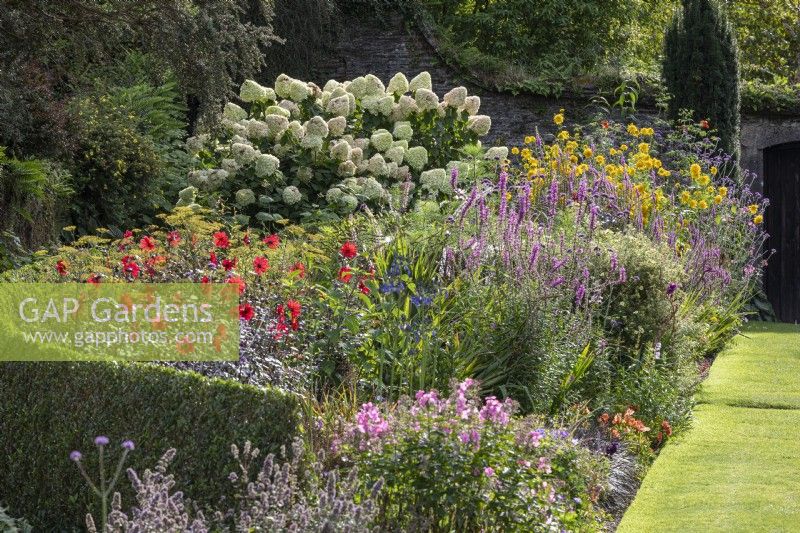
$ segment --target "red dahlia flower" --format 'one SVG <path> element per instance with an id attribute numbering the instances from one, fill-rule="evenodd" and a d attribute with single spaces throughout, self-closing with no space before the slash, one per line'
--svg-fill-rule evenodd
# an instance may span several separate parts
<path id="1" fill-rule="evenodd" d="M 213 241 L 215 246 L 219 248 L 223 248 L 224 249 L 229 247 L 230 243 L 228 235 L 224 231 L 220 231 L 213 234 Z"/>
<path id="2" fill-rule="evenodd" d="M 269 269 L 270 265 L 268 259 L 265 257 L 260 256 L 254 258 L 253 263 L 253 267 L 256 274 L 260 275 L 264 273 Z"/>
<path id="3" fill-rule="evenodd" d="M 357 247 L 353 242 L 347 241 L 342 245 L 340 249 L 340 253 L 343 257 L 347 259 L 351 259 L 355 257 L 358 253 Z"/>
<path id="4" fill-rule="evenodd" d="M 269 247 L 267 248 L 273 249 L 277 248 L 280 244 L 280 237 L 276 234 L 270 234 L 264 238 L 262 242 L 263 242 Z"/>

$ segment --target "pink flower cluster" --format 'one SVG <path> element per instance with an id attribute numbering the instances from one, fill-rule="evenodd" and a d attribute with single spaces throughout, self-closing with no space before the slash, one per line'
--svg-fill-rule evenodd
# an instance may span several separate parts
<path id="1" fill-rule="evenodd" d="M 382 415 L 379 408 L 370 402 L 363 404 L 356 417 L 356 426 L 359 432 L 370 438 L 372 437 L 379 438 L 389 431 L 389 425 L 387 421 Z"/>

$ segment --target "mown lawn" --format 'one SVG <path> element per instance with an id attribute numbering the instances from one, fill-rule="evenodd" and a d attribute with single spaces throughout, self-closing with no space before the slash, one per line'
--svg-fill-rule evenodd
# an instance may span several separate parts
<path id="1" fill-rule="evenodd" d="M 700 396 L 701 403 L 696 409 L 694 427 L 665 448 L 649 472 L 634 502 L 619 527 L 618 532 L 751 532 L 755 531 L 786 532 L 800 531 L 800 361 L 800 326 L 752 323 L 734 347 L 721 355 L 714 364 Z"/>

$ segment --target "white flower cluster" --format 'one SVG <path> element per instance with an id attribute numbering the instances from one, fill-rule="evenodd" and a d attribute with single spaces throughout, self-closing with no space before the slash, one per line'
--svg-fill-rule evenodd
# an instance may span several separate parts
<path id="1" fill-rule="evenodd" d="M 322 87 L 281 74 L 271 88 L 247 79 L 240 88 L 239 99 L 250 111 L 231 101 L 224 106 L 220 123 L 225 134 L 218 139 L 205 134 L 187 139 L 186 147 L 199 163 L 188 177 L 189 188 L 182 190 L 180 202 L 193 203 L 197 193 L 219 195 L 227 206 L 234 202 L 239 213 L 248 213 L 263 222 L 292 216 L 303 210 L 296 207 L 303 202 L 327 204 L 340 213 L 352 212 L 362 203 L 379 204 L 388 202 L 392 193 L 410 178 L 419 180 L 422 189 L 432 194 L 452 194 L 448 171 L 442 168 L 428 169 L 429 165 L 444 166 L 448 160 L 459 157 L 460 150 L 488 133 L 492 123 L 488 116 L 478 115 L 480 98 L 468 95 L 465 87 L 456 87 L 440 98 L 433 90 L 430 73 L 422 72 L 409 80 L 400 72 L 385 84 L 372 74 L 343 82 L 330 80 Z M 441 137 L 443 128 L 452 133 Z M 491 157 L 502 155 L 496 150 Z"/>

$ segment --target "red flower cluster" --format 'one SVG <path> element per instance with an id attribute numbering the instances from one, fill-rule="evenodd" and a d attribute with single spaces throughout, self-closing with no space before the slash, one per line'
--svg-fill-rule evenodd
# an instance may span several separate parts
<path id="1" fill-rule="evenodd" d="M 213 234 L 213 239 L 214 245 L 218 248 L 226 249 L 230 246 L 230 242 L 228 234 L 222 231 L 218 231 Z"/>
<path id="2" fill-rule="evenodd" d="M 266 272 L 270 267 L 269 261 L 266 257 L 260 256 L 254 258 L 253 263 L 253 267 L 256 274 L 260 275 Z"/>
<path id="3" fill-rule="evenodd" d="M 276 249 L 280 244 L 280 237 L 276 234 L 271 234 L 267 236 L 262 240 L 270 249 Z"/>
<path id="4" fill-rule="evenodd" d="M 599 423 L 604 426 L 608 425 L 610 420 L 611 428 L 611 436 L 614 438 L 620 438 L 620 431 L 627 433 L 634 431 L 640 433 L 647 432 L 651 430 L 642 421 L 634 417 L 635 407 L 628 407 L 624 413 L 616 413 L 612 419 L 608 413 L 605 413 L 598 418 Z"/>
<path id="5" fill-rule="evenodd" d="M 156 241 L 150 236 L 144 236 L 140 241 L 139 245 L 141 250 L 147 252 L 153 251 L 156 246 Z"/>
<path id="6" fill-rule="evenodd" d="M 358 251 L 357 247 L 353 242 L 347 241 L 342 245 L 340 249 L 340 253 L 344 258 L 348 259 L 352 259 L 358 255 Z"/>
<path id="7" fill-rule="evenodd" d="M 140 269 L 139 265 L 136 262 L 134 257 L 126 255 L 121 260 L 122 267 L 124 275 L 130 276 L 131 279 L 135 279 L 139 277 Z"/>
<path id="8" fill-rule="evenodd" d="M 245 303 L 239 306 L 239 314 L 240 318 L 248 321 L 252 319 L 255 313 L 253 307 L 249 303 Z"/>
<path id="9" fill-rule="evenodd" d="M 66 276 L 68 272 L 66 264 L 63 260 L 58 260 L 56 263 L 55 268 L 60 276 Z"/>
<path id="10" fill-rule="evenodd" d="M 169 246 L 173 248 L 178 246 L 182 239 L 178 231 L 170 231 L 167 235 L 167 241 Z"/>

